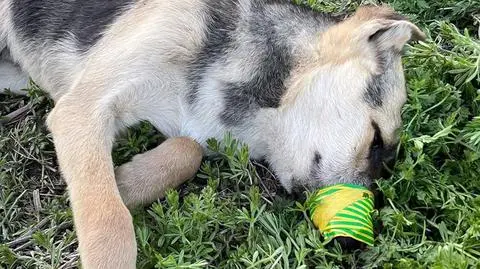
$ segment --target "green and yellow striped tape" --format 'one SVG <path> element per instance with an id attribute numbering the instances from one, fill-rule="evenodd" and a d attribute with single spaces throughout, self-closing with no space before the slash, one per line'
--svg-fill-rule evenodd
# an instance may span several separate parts
<path id="1" fill-rule="evenodd" d="M 349 237 L 373 247 L 373 241 L 374 243 L 372 212 L 374 211 L 374 195 L 366 187 L 350 184 L 339 184 L 322 189 L 315 194 L 310 201 L 309 205 L 311 218 L 316 227 L 321 231 L 325 239 L 326 244 L 336 237 Z"/>

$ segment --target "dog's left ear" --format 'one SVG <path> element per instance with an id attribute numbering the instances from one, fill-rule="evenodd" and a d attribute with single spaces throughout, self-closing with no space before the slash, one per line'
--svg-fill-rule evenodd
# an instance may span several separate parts
<path id="1" fill-rule="evenodd" d="M 316 53 L 314 58 L 316 65 L 321 65 L 327 63 L 336 64 L 340 64 L 350 59 L 363 59 L 362 63 L 369 66 L 373 71 L 376 61 L 374 53 L 382 51 L 394 50 L 400 52 L 407 43 L 412 40 L 425 40 L 425 34 L 415 25 L 389 7 L 385 6 L 367 6 L 361 7 L 351 16 L 345 20 L 331 27 L 319 36 L 319 41 L 316 47 Z M 368 65 L 368 59 L 371 59 L 374 64 Z"/>
<path id="2" fill-rule="evenodd" d="M 373 30 L 367 37 L 369 42 L 374 42 L 382 50 L 386 50 L 393 49 L 397 51 L 401 51 L 404 46 L 410 41 L 425 40 L 425 35 L 417 26 L 412 23 L 408 21 L 396 21 L 388 20 L 375 23 L 371 23 L 379 28 Z"/>
<path id="3" fill-rule="evenodd" d="M 417 26 L 410 22 L 404 17 L 396 13 L 390 8 L 386 6 L 382 6 L 380 7 L 366 7 L 360 8 L 351 19 L 359 25 L 356 32 L 357 34 L 356 40 L 360 42 L 375 42 L 376 46 L 383 50 L 394 49 L 398 51 L 402 50 L 406 43 L 412 40 L 425 40 L 426 36 Z"/>

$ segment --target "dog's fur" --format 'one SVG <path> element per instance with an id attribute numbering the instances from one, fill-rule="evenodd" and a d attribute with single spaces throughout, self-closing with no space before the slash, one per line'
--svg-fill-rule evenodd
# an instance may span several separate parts
<path id="1" fill-rule="evenodd" d="M 56 103 L 48 118 L 47 124 L 53 136 L 60 167 L 68 185 L 83 268 L 135 268 L 136 246 L 131 217 L 126 207 L 149 203 L 161 196 L 167 187 L 175 187 L 194 175 L 200 164 L 206 139 L 213 137 L 221 139 L 227 130 L 250 146 L 252 158 L 266 159 L 287 191 L 345 182 L 369 185 L 376 176 L 382 162 L 388 158 L 398 139 L 396 133 L 401 124 L 401 108 L 407 98 L 401 62 L 401 50 L 409 40 L 423 38 L 423 32 L 387 7 L 364 7 L 344 20 L 293 5 L 287 0 L 194 0 L 190 1 L 138 0 L 103 1 L 93 0 L 1 0 L 0 8 L 0 87 L 18 91 L 26 86 L 29 77 L 46 90 Z M 170 139 L 156 149 L 115 170 L 110 155 L 116 132 L 141 120 L 148 120 Z"/>

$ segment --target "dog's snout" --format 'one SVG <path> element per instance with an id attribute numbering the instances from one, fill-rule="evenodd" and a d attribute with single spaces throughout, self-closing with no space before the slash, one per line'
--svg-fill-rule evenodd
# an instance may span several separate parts
<path id="1" fill-rule="evenodd" d="M 396 145 L 392 146 L 387 149 L 386 150 L 384 154 L 384 163 L 389 167 L 393 166 L 396 160 L 396 150 L 398 146 L 399 145 Z"/>
<path id="2" fill-rule="evenodd" d="M 371 179 L 386 178 L 392 174 L 390 172 L 394 165 L 396 161 L 396 153 L 397 145 L 390 145 L 392 146 L 387 146 L 381 149 L 373 151 L 369 158 L 369 165 L 365 174 Z"/>
<path id="3" fill-rule="evenodd" d="M 384 178 L 391 176 L 390 170 L 391 171 L 395 165 L 397 158 L 397 151 L 398 145 L 394 145 L 388 148 L 387 148 L 384 154 L 383 160 L 383 164 L 381 168 L 382 171 L 380 176 Z"/>
<path id="4" fill-rule="evenodd" d="M 336 243 L 341 247 L 343 251 L 348 252 L 352 252 L 359 249 L 364 249 L 366 246 L 367 245 L 363 243 L 354 239 L 347 237 L 338 237 L 334 239 L 327 245 L 332 246 Z"/>

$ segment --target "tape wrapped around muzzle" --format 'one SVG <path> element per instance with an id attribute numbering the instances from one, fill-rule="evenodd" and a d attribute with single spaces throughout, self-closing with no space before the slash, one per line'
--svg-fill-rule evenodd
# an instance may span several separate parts
<path id="1" fill-rule="evenodd" d="M 322 232 L 326 245 L 333 239 L 339 237 L 348 237 L 364 243 L 369 246 L 373 246 L 374 240 L 372 214 L 374 210 L 374 197 L 373 193 L 363 186 L 348 184 L 340 184 L 320 189 L 309 201 L 310 216 L 314 224 Z"/>

